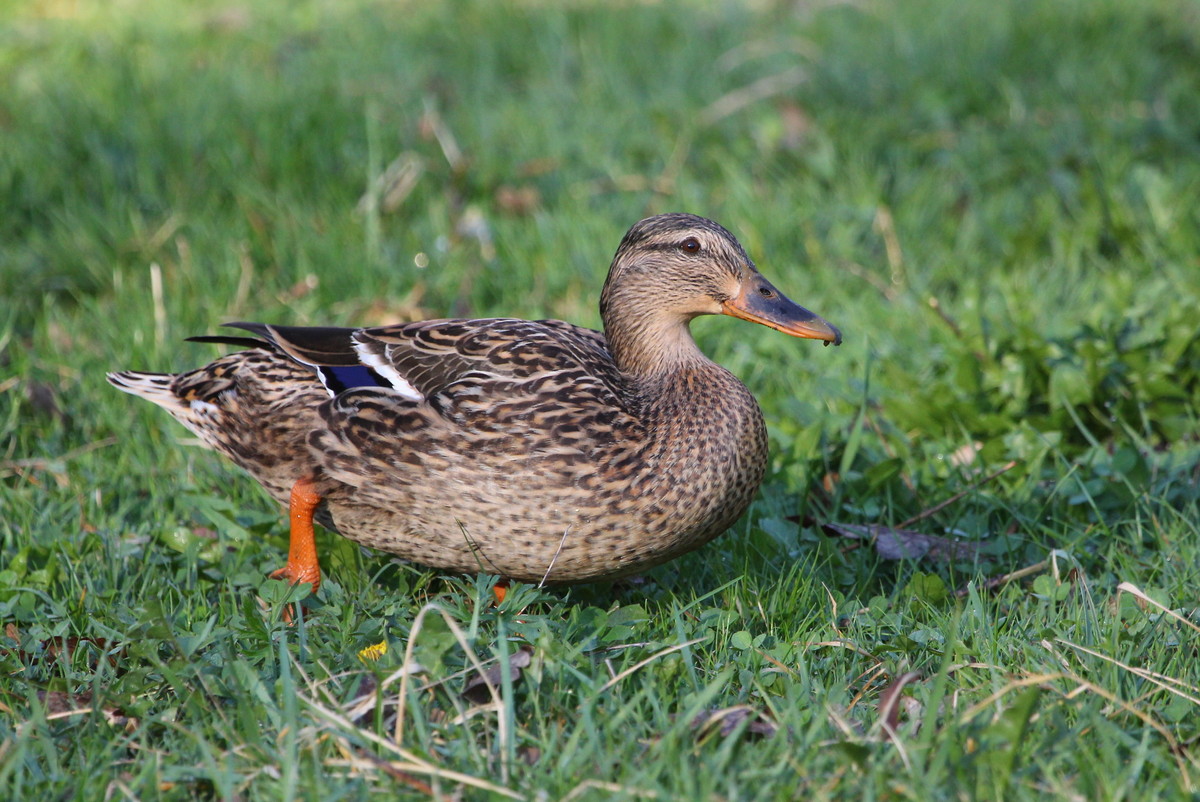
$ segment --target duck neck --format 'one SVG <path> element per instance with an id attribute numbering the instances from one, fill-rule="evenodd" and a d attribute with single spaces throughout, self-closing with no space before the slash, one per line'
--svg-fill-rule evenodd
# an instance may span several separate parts
<path id="1" fill-rule="evenodd" d="M 690 369 L 710 367 L 713 363 L 701 352 L 691 335 L 687 319 L 657 312 L 638 315 L 635 310 L 623 310 L 624 314 L 618 320 L 605 320 L 605 335 L 615 363 L 622 373 L 637 383 L 656 383 Z"/>

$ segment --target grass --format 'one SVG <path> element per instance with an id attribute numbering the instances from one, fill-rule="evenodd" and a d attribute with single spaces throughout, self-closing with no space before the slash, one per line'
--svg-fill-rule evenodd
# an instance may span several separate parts
<path id="1" fill-rule="evenodd" d="M 0 496 L 0 795 L 9 798 L 369 798 L 706 799 L 1195 798 L 1200 791 L 1200 555 L 1197 442 L 1200 389 L 1200 12 L 1185 0 L 760 4 L 303 3 L 103 3 L 16 2 L 0 27 Z M 729 320 L 697 321 L 700 344 L 755 390 L 771 425 L 773 464 L 759 502 L 726 537 L 631 584 L 550 591 L 519 585 L 500 609 L 490 607 L 488 579 L 446 577 L 322 536 L 327 581 L 298 627 L 279 622 L 280 586 L 263 578 L 286 552 L 281 511 L 234 467 L 191 445 L 167 416 L 104 385 L 108 368 L 185 369 L 215 354 L 181 339 L 231 319 L 352 325 L 449 314 L 555 316 L 595 326 L 598 286 L 621 233 L 647 212 L 705 213 L 732 228 L 776 285 L 844 330 L 846 345 L 826 350 Z M 819 524 L 901 524 L 963 493 L 908 528 L 972 544 L 954 560 L 889 560 Z M 377 180 L 398 159 L 420 173 L 406 198 Z M 499 696 L 463 689 L 476 661 L 487 665 Z"/>

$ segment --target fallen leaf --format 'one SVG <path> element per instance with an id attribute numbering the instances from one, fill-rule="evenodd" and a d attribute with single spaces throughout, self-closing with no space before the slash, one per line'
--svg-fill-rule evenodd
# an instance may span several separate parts
<path id="1" fill-rule="evenodd" d="M 53 716 L 59 716 L 80 710 L 89 710 L 93 696 L 90 692 L 86 692 L 78 694 L 72 694 L 62 691 L 44 691 L 38 690 L 37 698 L 45 704 L 47 714 Z"/>
<path id="2" fill-rule="evenodd" d="M 983 443 L 978 441 L 974 441 L 963 445 L 950 454 L 950 463 L 956 467 L 965 467 L 974 464 L 983 448 Z"/>
<path id="3" fill-rule="evenodd" d="M 974 542 L 963 542 L 940 536 L 922 533 L 912 530 L 896 529 L 882 525 L 870 525 L 825 523 L 820 526 L 826 534 L 853 540 L 864 540 L 872 542 L 878 555 L 887 560 L 914 559 L 928 559 L 936 561 L 965 560 L 975 559 L 981 544 Z"/>
<path id="4" fill-rule="evenodd" d="M 505 213 L 520 216 L 525 216 L 536 210 L 541 205 L 541 198 L 540 193 L 536 187 L 531 185 L 523 185 L 515 187 L 507 185 L 502 185 L 496 190 L 495 197 L 497 206 Z"/>
<path id="5" fill-rule="evenodd" d="M 45 704 L 48 717 L 55 718 L 64 718 L 69 716 L 89 714 L 93 712 L 93 694 L 89 692 L 73 694 L 62 691 L 37 691 L 37 697 Z M 129 718 L 120 707 L 105 707 L 98 710 L 111 726 L 121 726 L 130 731 L 137 726 L 137 720 Z"/>
<path id="6" fill-rule="evenodd" d="M 890 739 L 894 738 L 896 730 L 899 724 L 899 718 L 902 707 L 908 709 L 901 691 L 908 685 L 922 677 L 918 672 L 908 672 L 901 675 L 885 688 L 880 697 L 878 709 L 882 720 L 882 725 L 886 736 Z"/>
<path id="7" fill-rule="evenodd" d="M 288 289 L 286 294 L 289 299 L 294 300 L 298 300 L 305 297 L 313 291 L 319 286 L 319 278 L 314 274 L 308 274 L 296 282 Z"/>
<path id="8" fill-rule="evenodd" d="M 715 731 L 721 738 L 727 738 L 744 722 L 748 722 L 744 731 L 745 736 L 757 738 L 772 736 L 777 732 L 779 726 L 764 713 L 747 705 L 738 705 L 727 708 L 703 710 L 692 719 L 691 727 L 698 732 L 698 737 L 703 737 Z"/>
<path id="9" fill-rule="evenodd" d="M 487 704 L 492 698 L 489 686 L 498 688 L 502 682 L 502 664 L 496 664 L 482 673 L 476 672 L 468 680 L 461 693 L 464 698 L 475 704 Z M 509 656 L 509 664 L 512 680 L 514 684 L 519 680 L 523 669 L 531 664 L 532 651 L 531 647 L 523 647 Z"/>
<path id="10" fill-rule="evenodd" d="M 344 311 L 338 310 L 348 319 L 354 319 L 370 325 L 380 325 L 428 319 L 433 313 L 420 304 L 426 290 L 424 282 L 415 282 L 405 296 L 398 299 L 390 297 L 374 299 L 368 304 L 344 304 Z"/>
<path id="11" fill-rule="evenodd" d="M 67 421 L 67 416 L 62 409 L 58 401 L 57 394 L 52 386 L 46 383 L 38 381 L 28 381 L 24 387 L 26 398 L 35 413 L 48 417 L 60 422 Z"/>
<path id="12" fill-rule="evenodd" d="M 553 172 L 560 166 L 560 160 L 550 157 L 539 157 L 525 162 L 518 166 L 517 170 L 517 174 L 526 178 L 530 178 Z"/>
<path id="13" fill-rule="evenodd" d="M 796 150 L 803 146 L 812 130 L 813 126 L 811 117 L 803 107 L 792 99 L 788 98 L 779 102 L 778 109 L 784 133 L 781 144 L 788 150 Z"/>
<path id="14" fill-rule="evenodd" d="M 67 637 L 58 636 L 40 641 L 33 653 L 18 649 L 0 649 L 4 653 L 13 654 L 23 663 L 32 665 L 37 661 L 54 661 L 64 654 L 68 662 L 72 659 L 77 648 L 82 645 L 87 645 L 92 647 L 107 659 L 108 663 L 114 667 L 118 666 L 117 658 L 123 655 L 124 647 L 114 650 L 110 641 L 104 638 L 82 638 L 73 636 Z M 19 633 L 14 625 L 8 624 L 4 633 L 14 641 L 19 642 Z M 95 666 L 93 662 L 89 660 L 89 666 Z"/>

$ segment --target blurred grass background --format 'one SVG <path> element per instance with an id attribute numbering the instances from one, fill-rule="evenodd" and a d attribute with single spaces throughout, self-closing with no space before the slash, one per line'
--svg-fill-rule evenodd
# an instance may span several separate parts
<path id="1" fill-rule="evenodd" d="M 506 695 L 501 712 L 518 731 L 497 740 L 494 714 L 460 726 L 436 717 L 432 690 L 412 701 L 422 759 L 529 794 L 568 795 L 587 776 L 613 785 L 581 791 L 597 798 L 989 797 L 1196 794 L 1196 632 L 1116 591 L 1126 581 L 1194 620 L 1199 574 L 1196 441 L 1200 362 L 1200 6 L 1186 0 L 1091 0 L 742 3 L 306 2 L 288 3 L 13 2 L 0 12 L 0 607 L 7 632 L 0 782 L 18 798 L 59 792 L 240 798 L 422 793 L 333 745 L 373 750 L 354 727 L 322 740 L 309 708 L 296 709 L 300 668 L 352 699 L 360 647 L 387 640 L 392 669 L 411 636 L 423 665 L 449 673 L 467 665 L 447 631 L 413 637 L 413 613 L 431 598 L 461 614 L 481 656 L 511 650 L 508 635 L 534 645 L 540 673 Z M 599 286 L 621 233 L 643 215 L 681 209 L 726 224 L 780 289 L 842 328 L 847 344 L 827 350 L 728 320 L 698 320 L 697 340 L 757 393 L 771 428 L 774 464 L 761 500 L 729 537 L 651 575 L 649 585 L 530 594 L 522 616 L 488 610 L 475 584 L 398 566 L 326 537 L 332 574 L 302 641 L 251 602 L 284 553 L 281 520 L 267 497 L 215 456 L 182 445 L 178 426 L 103 384 L 105 369 L 180 370 L 212 358 L 213 349 L 181 342 L 231 319 L 348 326 L 444 315 L 554 316 L 595 327 Z M 966 489 L 966 496 L 920 526 L 983 545 L 979 557 L 946 565 L 884 562 L 799 520 L 897 524 Z M 687 726 L 698 710 L 747 703 L 782 726 L 772 739 L 698 736 Z M 945 592 L 1049 560 L 1058 571 L 954 602 Z M 882 736 L 881 694 L 915 670 L 899 740 Z M 638 690 L 597 692 L 612 673 L 693 638 L 705 639 L 641 670 Z M 1106 658 L 1172 677 L 1172 694 Z M 114 727 L 81 699 L 127 717 Z M 54 650 L 64 637 L 86 644 L 66 658 Z M 974 483 L 1012 460 L 1017 465 L 992 483 Z M 1086 659 L 1056 638 L 1103 653 Z"/>

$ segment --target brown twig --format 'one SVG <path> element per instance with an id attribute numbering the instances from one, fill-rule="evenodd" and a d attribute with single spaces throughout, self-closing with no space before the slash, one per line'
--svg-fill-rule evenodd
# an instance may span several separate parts
<path id="1" fill-rule="evenodd" d="M 1039 573 L 1047 569 L 1050 563 L 1048 559 L 1001 576 L 990 578 L 979 588 L 984 591 L 993 591 L 1008 583 Z M 954 592 L 955 598 L 964 598 L 970 594 L 970 585 L 958 589 Z"/>
<path id="2" fill-rule="evenodd" d="M 897 525 L 894 529 L 905 529 L 915 522 L 927 518 L 959 500 L 968 493 L 993 480 L 1017 465 L 1019 461 L 1013 460 L 992 474 L 966 488 L 947 499 L 913 516 Z"/>

